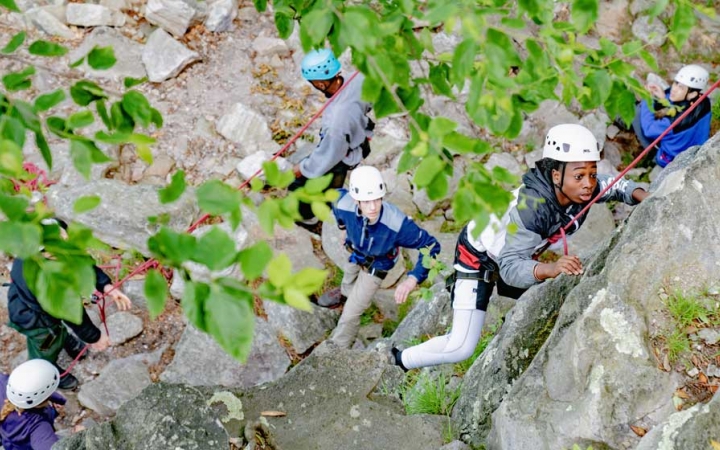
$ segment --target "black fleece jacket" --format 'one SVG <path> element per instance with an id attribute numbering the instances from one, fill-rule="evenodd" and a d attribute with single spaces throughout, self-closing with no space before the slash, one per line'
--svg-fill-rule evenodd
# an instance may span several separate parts
<path id="1" fill-rule="evenodd" d="M 101 332 L 92 322 L 84 309 L 82 320 L 79 325 L 61 320 L 52 316 L 47 312 L 43 310 L 36 296 L 30 291 L 23 274 L 23 260 L 17 257 L 14 261 L 11 271 L 11 283 L 8 292 L 8 310 L 11 323 L 21 329 L 28 330 L 39 328 L 48 328 L 56 326 L 64 322 L 82 340 L 87 343 L 95 343 L 101 338 Z M 96 284 L 97 290 L 101 292 L 107 284 L 111 284 L 111 280 L 102 270 L 95 266 Z"/>

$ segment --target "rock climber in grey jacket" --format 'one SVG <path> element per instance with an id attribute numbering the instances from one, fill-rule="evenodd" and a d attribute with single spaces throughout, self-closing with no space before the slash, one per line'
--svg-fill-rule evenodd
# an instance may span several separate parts
<path id="1" fill-rule="evenodd" d="M 597 174 L 597 163 L 600 159 L 599 145 L 592 133 L 581 125 L 565 124 L 551 128 L 546 136 L 542 160 L 523 177 L 523 185 L 514 192 L 515 199 L 501 220 L 492 215 L 489 225 L 476 238 L 472 235 L 476 224 L 472 221 L 461 231 L 456 248 L 452 292 L 454 314 L 451 332 L 403 351 L 393 348 L 394 361 L 405 370 L 420 367 L 461 361 L 471 356 L 480 336 L 489 299 L 496 284 L 500 295 L 517 298 L 530 287 L 543 281 L 561 275 L 582 275 L 584 266 L 576 255 L 567 255 L 552 263 L 539 263 L 536 258 L 550 245 L 561 238 L 560 229 L 572 222 L 568 235 L 577 231 L 585 220 L 585 215 L 576 218 L 577 214 L 613 180 L 611 176 Z M 603 202 L 617 200 L 633 205 L 645 199 L 648 193 L 633 182 L 623 179 L 611 187 L 598 201 Z M 525 202 L 526 207 L 518 208 L 518 197 Z M 517 230 L 513 233 L 506 232 L 510 224 Z"/>
<path id="2" fill-rule="evenodd" d="M 375 124 L 367 116 L 372 107 L 369 103 L 361 101 L 361 93 L 364 79 L 363 75 L 359 74 L 347 84 L 336 98 L 328 105 L 323 114 L 319 142 L 311 154 L 293 168 L 296 179 L 288 188 L 293 191 L 305 185 L 308 179 L 313 179 L 332 173 L 333 178 L 328 189 L 343 187 L 347 172 L 359 164 L 370 152 L 369 141 Z M 329 99 L 344 85 L 345 79 L 340 75 L 341 65 L 330 49 L 309 52 L 302 61 L 302 76 Z M 313 214 L 310 204 L 301 202 L 299 209 L 302 220 L 297 224 L 317 234 L 320 228 L 318 220 Z"/>

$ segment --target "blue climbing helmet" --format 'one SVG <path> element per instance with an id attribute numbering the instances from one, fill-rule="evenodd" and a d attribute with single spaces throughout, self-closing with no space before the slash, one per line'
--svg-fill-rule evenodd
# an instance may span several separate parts
<path id="1" fill-rule="evenodd" d="M 303 58 L 301 66 L 302 74 L 305 79 L 309 81 L 318 80 L 328 80 L 333 78 L 340 72 L 341 64 L 330 49 L 323 49 L 319 50 L 314 50 L 310 52 Z"/>

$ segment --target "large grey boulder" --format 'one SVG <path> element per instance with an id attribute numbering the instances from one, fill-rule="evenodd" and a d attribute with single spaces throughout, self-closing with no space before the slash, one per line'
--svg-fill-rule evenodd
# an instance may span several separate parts
<path id="1" fill-rule="evenodd" d="M 227 139 L 237 144 L 239 144 L 244 156 L 248 156 L 258 151 L 273 152 L 277 151 L 277 144 L 272 140 L 272 136 L 266 119 L 263 115 L 241 103 L 236 103 L 231 110 L 222 116 L 216 125 L 217 132 Z"/>
<path id="2" fill-rule="evenodd" d="M 25 14 L 26 16 L 36 28 L 45 33 L 52 36 L 57 36 L 66 39 L 73 39 L 75 35 L 64 23 L 44 7 L 33 7 L 35 8 L 28 9 Z"/>
<path id="3" fill-rule="evenodd" d="M 379 120 L 374 131 L 374 135 L 370 143 L 371 151 L 370 155 L 364 160 L 365 164 L 377 167 L 381 167 L 385 166 L 395 159 L 402 151 L 409 140 L 407 133 L 408 133 L 406 124 L 395 118 Z M 390 183 L 386 183 L 389 189 L 393 187 Z"/>
<path id="4" fill-rule="evenodd" d="M 106 318 L 106 324 L 108 328 L 108 332 L 112 345 L 120 345 L 137 336 L 143 331 L 143 322 L 141 318 L 129 312 L 120 311 L 110 315 Z"/>
<path id="5" fill-rule="evenodd" d="M 302 354 L 325 339 L 327 335 L 335 326 L 339 315 L 339 311 L 320 307 L 314 305 L 311 312 L 302 311 L 284 304 L 268 300 L 263 302 L 268 323 L 278 336 L 284 337 L 298 354 Z"/>
<path id="6" fill-rule="evenodd" d="M 285 41 L 285 40 L 277 38 L 260 36 L 255 39 L 252 44 L 253 50 L 260 56 L 271 56 L 276 55 L 281 56 L 285 56 L 289 54 L 289 48 Z"/>
<path id="7" fill-rule="evenodd" d="M 650 19 L 650 16 L 641 16 L 634 21 L 632 25 L 632 32 L 634 36 L 644 42 L 656 47 L 662 46 L 666 42 L 667 27 L 658 17 Z"/>
<path id="8" fill-rule="evenodd" d="M 112 414 L 125 403 L 138 395 L 148 386 L 152 383 L 147 366 L 137 359 L 128 358 L 111 361 L 102 371 L 99 377 L 89 382 L 82 384 L 78 396 L 79 402 L 84 406 L 102 415 L 108 415 Z"/>
<path id="9" fill-rule="evenodd" d="M 437 450 L 443 443 L 441 432 L 445 419 L 441 416 L 418 415 L 406 416 L 400 403 L 384 396 L 382 391 L 396 385 L 402 376 L 399 369 L 388 364 L 385 357 L 378 353 L 347 350 L 335 350 L 324 354 L 313 353 L 285 376 L 273 383 L 257 387 L 238 394 L 242 402 L 244 421 L 256 421 L 264 410 L 278 410 L 287 414 L 282 417 L 266 417 L 272 434 L 279 448 L 298 450 L 331 450 L 342 449 L 365 450 L 387 449 L 402 450 Z"/>
<path id="10" fill-rule="evenodd" d="M 206 386 L 217 385 L 239 387 L 249 387 L 274 380 L 284 374 L 290 364 L 290 360 L 280 343 L 274 329 L 264 320 L 256 319 L 252 348 L 246 363 L 241 363 L 227 354 L 211 336 L 198 330 L 192 325 L 187 326 L 180 340 L 176 345 L 174 359 L 161 376 L 161 380 L 172 383 L 183 383 L 195 386 Z"/>
<path id="11" fill-rule="evenodd" d="M 102 5 L 82 3 L 68 3 L 66 9 L 66 19 L 68 24 L 85 27 L 106 26 L 112 26 L 119 27 L 125 24 L 125 16 L 122 12 L 114 10 Z"/>
<path id="12" fill-rule="evenodd" d="M 674 413 L 668 416 L 666 420 L 656 426 L 646 435 L 642 438 L 635 450 L 673 450 L 714 448 L 708 445 L 713 440 L 720 443 L 718 433 L 720 422 L 720 396 L 716 394 L 709 403 L 705 404 L 700 403 L 686 410 Z"/>
<path id="13" fill-rule="evenodd" d="M 145 18 L 151 23 L 158 26 L 177 37 L 182 37 L 191 23 L 196 13 L 194 8 L 187 2 L 180 0 L 149 0 L 145 8 Z"/>
<path id="14" fill-rule="evenodd" d="M 49 203 L 55 210 L 57 216 L 64 220 L 75 220 L 92 229 L 99 239 L 115 247 L 136 249 L 148 257 L 147 239 L 158 231 L 159 225 L 150 223 L 148 217 L 164 214 L 169 218 L 168 226 L 177 231 L 184 231 L 192 222 L 199 212 L 194 199 L 193 189 L 188 189 L 178 201 L 168 204 L 160 204 L 158 197 L 158 187 L 145 185 L 128 185 L 120 181 L 105 179 L 101 179 L 70 186 L 58 184 L 51 186 L 47 195 Z M 98 207 L 88 213 L 76 214 L 73 209 L 73 204 L 79 197 L 97 195 L 103 200 Z"/>
<path id="15" fill-rule="evenodd" d="M 69 60 L 75 61 L 88 54 L 96 46 L 103 47 L 112 46 L 117 62 L 108 70 L 98 70 L 92 69 L 85 60 L 80 67 L 88 76 L 120 80 L 126 77 L 141 79 L 147 75 L 142 61 L 142 45 L 124 36 L 117 30 L 107 27 L 100 27 L 95 29 L 87 35 L 80 46 L 69 54 Z"/>
<path id="16" fill-rule="evenodd" d="M 485 168 L 491 171 L 496 167 L 500 167 L 506 170 L 511 174 L 520 177 L 523 173 L 523 171 L 516 159 L 510 153 L 493 153 L 485 164 L 484 163 Z"/>
<path id="17" fill-rule="evenodd" d="M 209 398 L 197 389 L 188 386 L 157 383 L 150 386 L 134 399 L 126 403 L 120 408 L 112 421 L 103 423 L 71 436 L 54 445 L 56 450 L 122 450 L 126 449 L 145 450 L 172 449 L 195 450 L 227 450 L 229 446 L 229 438 L 220 421 L 222 417 L 216 410 L 208 405 Z"/>
<path id="18" fill-rule="evenodd" d="M 720 221 L 720 206 L 707 200 L 720 196 L 720 136 L 716 135 L 696 153 L 689 164 L 669 174 L 646 201 L 637 206 L 620 233 L 616 233 L 588 265 L 580 280 L 562 276 L 528 291 L 510 313 L 500 333 L 468 372 L 454 415 L 466 442 L 481 442 L 483 433 L 493 426 L 486 442 L 489 449 L 535 448 L 543 450 L 572 447 L 573 443 L 591 442 L 613 448 L 633 448 L 641 440 L 628 430 L 641 417 L 647 429 L 661 423 L 674 411 L 671 399 L 679 381 L 676 373 L 659 371 L 650 340 L 662 325 L 665 317 L 657 312 L 667 308 L 657 293 L 659 288 L 677 278 L 678 268 L 692 268 L 693 276 L 683 278 L 683 289 L 697 289 L 720 277 L 720 248 L 714 228 L 706 225 Z"/>
<path id="19" fill-rule="evenodd" d="M 147 72 L 148 79 L 153 82 L 160 82 L 173 77 L 180 73 L 187 65 L 201 58 L 198 53 L 190 50 L 182 44 L 171 37 L 168 33 L 161 29 L 157 29 L 149 37 L 142 53 L 142 60 Z"/>
<path id="20" fill-rule="evenodd" d="M 587 255 L 597 246 L 602 243 L 611 236 L 615 229 L 615 224 L 612 213 L 605 204 L 597 204 L 590 208 L 586 219 L 581 228 L 567 239 L 569 255 Z M 562 239 L 550 248 L 561 256 L 563 253 L 563 248 Z"/>
<path id="21" fill-rule="evenodd" d="M 208 15 L 204 23 L 205 27 L 210 31 L 217 32 L 227 31 L 231 29 L 233 20 L 237 17 L 238 8 L 238 4 L 237 0 L 213 0 L 208 2 Z"/>

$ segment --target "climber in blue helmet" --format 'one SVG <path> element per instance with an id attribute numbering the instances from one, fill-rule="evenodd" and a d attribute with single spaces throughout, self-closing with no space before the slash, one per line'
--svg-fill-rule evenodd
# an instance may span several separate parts
<path id="1" fill-rule="evenodd" d="M 371 104 L 361 100 L 361 95 L 364 77 L 358 73 L 342 90 L 327 107 L 322 115 L 319 142 L 309 155 L 292 168 L 296 178 L 288 188 L 291 192 L 305 185 L 308 180 L 332 174 L 332 180 L 327 189 L 343 188 L 348 171 L 355 167 L 370 153 L 369 141 L 375 124 L 367 115 L 371 109 Z M 310 51 L 304 58 L 301 64 L 302 76 L 329 99 L 344 86 L 347 80 L 341 75 L 341 64 L 329 48 Z M 298 209 L 302 219 L 296 224 L 319 235 L 322 223 L 315 217 L 310 204 L 301 202 Z"/>

